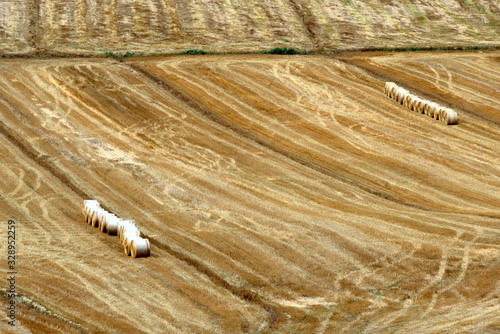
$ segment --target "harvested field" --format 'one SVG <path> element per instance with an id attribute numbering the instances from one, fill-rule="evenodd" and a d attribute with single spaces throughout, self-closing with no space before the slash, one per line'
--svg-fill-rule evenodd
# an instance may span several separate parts
<path id="1" fill-rule="evenodd" d="M 18 225 L 18 329 L 36 333 L 293 333 L 497 333 L 499 329 L 500 221 L 500 100 L 498 90 L 500 52 L 458 52 L 453 53 L 355 54 L 333 56 L 229 56 L 138 58 L 119 61 L 100 59 L 6 60 L 0 62 L 0 156 L 1 220 L 15 219 Z M 97 199 L 107 211 L 136 220 L 151 243 L 151 257 L 133 259 L 125 255 L 116 237 L 105 235 L 83 221 L 82 199 Z M 387 80 L 459 112 L 459 124 L 447 126 L 410 110 L 384 95 L 383 88 Z M 2 321 L 2 332 L 10 330 Z"/>
<path id="2" fill-rule="evenodd" d="M 262 50 L 278 46 L 309 50 L 394 47 L 462 46 L 467 45 L 498 46 L 499 5 L 497 0 L 465 1 L 458 0 L 398 1 L 378 0 L 368 1 L 352 0 L 344 1 L 322 0 L 280 0 L 247 2 L 235 0 L 165 0 L 161 1 L 91 0 L 66 1 L 58 0 L 35 1 L 3 0 L 0 4 L 0 53 L 69 53 L 102 54 L 107 51 L 120 52 L 130 51 L 152 53 L 176 52 L 195 48 L 223 52 L 236 52 Z"/>

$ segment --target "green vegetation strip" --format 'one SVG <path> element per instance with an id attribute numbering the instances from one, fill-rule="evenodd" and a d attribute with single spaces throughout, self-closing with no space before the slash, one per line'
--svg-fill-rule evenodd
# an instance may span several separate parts
<path id="1" fill-rule="evenodd" d="M 196 55 L 242 55 L 259 54 L 282 55 L 307 55 L 330 54 L 334 54 L 354 52 L 404 52 L 427 51 L 463 51 L 486 50 L 500 50 L 500 46 L 447 46 L 425 47 L 412 46 L 410 47 L 393 47 L 377 48 L 379 47 L 356 49 L 344 49 L 320 51 L 310 50 L 299 50 L 292 48 L 273 48 L 269 50 L 248 52 L 210 52 L 198 49 L 191 49 L 175 53 L 151 53 L 151 54 L 127 51 L 123 53 L 108 51 L 100 54 L 64 53 L 54 53 L 40 52 L 20 54 L 0 54 L 0 59 L 19 59 L 54 58 L 93 58 L 97 57 L 119 59 L 131 57 L 152 56 Z"/>

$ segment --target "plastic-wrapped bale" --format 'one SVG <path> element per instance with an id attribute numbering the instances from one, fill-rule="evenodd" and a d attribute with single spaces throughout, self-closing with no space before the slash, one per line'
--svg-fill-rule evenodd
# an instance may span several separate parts
<path id="1" fill-rule="evenodd" d="M 125 226 L 129 224 L 132 224 L 132 222 L 128 220 L 121 220 L 118 222 L 118 226 L 117 233 L 121 243 L 122 240 L 122 234 Z"/>
<path id="2" fill-rule="evenodd" d="M 409 93 L 405 95 L 401 98 L 401 99 L 400 103 L 404 106 L 406 107 L 406 103 L 407 99 L 411 94 Z"/>
<path id="3" fill-rule="evenodd" d="M 399 87 L 397 86 L 391 86 L 389 89 L 388 94 L 389 98 L 395 99 L 396 91 Z"/>
<path id="4" fill-rule="evenodd" d="M 133 224 L 128 224 L 124 226 L 125 227 L 121 230 L 120 237 L 120 242 L 125 242 L 125 239 L 127 236 L 134 235 L 140 236 L 140 232 L 138 228 L 132 223 Z"/>
<path id="5" fill-rule="evenodd" d="M 434 115 L 437 110 L 437 109 L 439 106 L 437 103 L 433 102 L 429 102 L 425 104 L 424 109 L 424 114 L 430 117 L 434 117 Z"/>
<path id="6" fill-rule="evenodd" d="M 427 101 L 420 98 L 416 98 L 413 103 L 413 110 L 421 114 L 424 113 L 424 108 L 425 104 Z"/>
<path id="7" fill-rule="evenodd" d="M 89 220 L 89 224 L 93 226 L 94 227 L 98 227 L 99 219 L 99 215 L 103 209 L 101 207 L 97 207 L 97 208 L 92 209 L 91 214 Z"/>
<path id="8" fill-rule="evenodd" d="M 398 88 L 396 91 L 396 101 L 400 102 L 400 104 L 403 104 L 403 101 L 406 96 L 409 95 L 409 91 L 406 91 L 408 90 L 402 88 Z"/>
<path id="9" fill-rule="evenodd" d="M 112 219 L 117 218 L 115 215 L 109 212 L 105 211 L 101 216 L 100 225 L 99 223 L 101 232 L 110 234 L 109 233 L 109 224 Z"/>
<path id="10" fill-rule="evenodd" d="M 414 95 L 413 95 L 409 103 L 409 109 L 411 110 L 418 111 L 419 102 L 422 100 L 418 97 Z"/>
<path id="11" fill-rule="evenodd" d="M 411 109 L 412 109 L 412 102 L 415 97 L 416 99 L 416 96 L 412 94 L 408 94 L 408 95 L 404 97 L 403 102 L 403 104 L 406 108 Z"/>
<path id="12" fill-rule="evenodd" d="M 124 231 L 123 244 L 124 250 L 126 255 L 130 255 L 131 249 L 131 243 L 134 238 L 140 237 L 140 232 L 137 228 L 136 230 L 130 229 L 128 229 Z"/>
<path id="13" fill-rule="evenodd" d="M 384 88 L 384 92 L 387 96 L 391 97 L 391 92 L 393 87 L 398 87 L 396 83 L 392 82 L 386 82 Z"/>
<path id="14" fill-rule="evenodd" d="M 130 249 L 130 254 L 133 258 L 150 256 L 150 243 L 148 239 L 146 238 L 137 237 L 132 239 Z"/>
<path id="15" fill-rule="evenodd" d="M 435 119 L 439 119 L 439 114 L 438 116 L 440 108 L 443 108 L 439 105 L 437 104 L 432 108 L 431 106 L 431 114 L 429 116 Z"/>
<path id="16" fill-rule="evenodd" d="M 92 220 L 93 216 L 95 210 L 90 208 L 87 208 L 86 222 L 89 224 L 92 224 Z"/>
<path id="17" fill-rule="evenodd" d="M 99 219 L 99 224 L 98 226 L 103 233 L 107 233 L 107 223 L 108 215 L 110 215 L 112 214 L 107 211 L 103 211 L 99 214 L 98 221 Z"/>
<path id="18" fill-rule="evenodd" d="M 96 208 L 91 211 L 91 214 L 89 218 L 89 224 L 95 227 L 98 221 L 98 215 L 100 211 L 98 210 L 101 208 Z"/>
<path id="19" fill-rule="evenodd" d="M 444 124 L 449 125 L 457 124 L 458 122 L 458 116 L 457 112 L 449 108 L 445 108 L 443 112 L 442 110 L 441 116 L 441 120 Z"/>
<path id="20" fill-rule="evenodd" d="M 443 116 L 446 111 L 447 108 L 446 107 L 438 106 L 434 114 L 434 118 L 442 122 L 443 120 Z"/>
<path id="21" fill-rule="evenodd" d="M 110 214 L 109 212 L 104 209 L 103 209 L 99 212 L 97 221 L 98 219 L 97 225 L 96 227 L 100 228 L 102 232 L 102 230 L 101 226 L 105 224 L 106 224 L 107 215 Z M 105 229 L 108 227 L 104 226 Z"/>
<path id="22" fill-rule="evenodd" d="M 83 203 L 82 212 L 84 215 L 85 221 L 88 222 L 89 222 L 89 217 L 91 213 L 95 208 L 99 208 L 100 207 L 100 203 L 96 200 L 83 200 Z"/>
<path id="23" fill-rule="evenodd" d="M 112 214 L 109 217 L 108 215 L 107 224 L 107 231 L 108 235 L 117 235 L 120 219 L 116 215 Z"/>
<path id="24" fill-rule="evenodd" d="M 133 222 L 129 220 L 123 220 L 125 221 L 120 221 L 118 227 L 118 235 L 121 243 L 123 240 L 124 234 L 127 229 L 131 229 L 133 228 L 137 229 L 137 228 Z"/>

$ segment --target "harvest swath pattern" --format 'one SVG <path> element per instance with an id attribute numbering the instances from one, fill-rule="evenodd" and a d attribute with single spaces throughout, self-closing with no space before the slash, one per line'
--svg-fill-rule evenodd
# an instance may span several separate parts
<path id="1" fill-rule="evenodd" d="M 162 0 L 127 1 L 123 0 L 34 1 L 3 0 L 0 4 L 0 51 L 5 52 L 27 52 L 38 51 L 52 53 L 64 52 L 101 54 L 106 51 L 121 52 L 129 51 L 153 53 L 158 52 L 176 52 L 195 48 L 216 51 L 255 51 L 278 46 L 309 50 L 409 46 L 420 47 L 442 45 L 460 46 L 469 45 L 498 46 L 499 7 L 496 0 L 469 1 L 451 0 L 444 1 L 432 0 L 421 2 L 407 0 L 397 1 L 381 1 L 285 0 L 247 2 L 236 0 Z"/>
<path id="2" fill-rule="evenodd" d="M 57 315 L 26 313 L 19 321 L 28 329 L 34 316 L 51 326 L 89 332 L 133 329 L 136 333 L 276 331 L 326 332 L 415 333 L 480 329 L 488 333 L 498 328 L 500 255 L 498 191 L 500 184 L 498 145 L 500 131 L 490 110 L 498 107 L 499 100 L 488 95 L 493 83 L 471 94 L 488 102 L 476 108 L 460 108 L 461 100 L 444 86 L 438 86 L 449 105 L 461 113 L 461 123 L 451 128 L 404 110 L 384 95 L 382 89 L 390 74 L 384 66 L 376 67 L 365 54 L 358 67 L 330 57 L 214 56 L 137 59 L 120 62 L 97 60 L 10 61 L 0 63 L 0 146 L 3 199 L 0 208 L 23 222 L 19 290 Z M 85 198 L 95 198 L 108 210 L 125 217 L 141 217 L 141 231 L 151 242 L 151 257 L 130 261 L 112 238 L 82 223 L 79 202 Z M 466 72 L 470 58 L 491 70 L 491 79 L 500 74 L 494 66 L 498 52 L 454 55 L 430 60 L 431 67 L 461 64 L 460 70 Z M 437 81 L 411 87 L 430 99 Z M 468 91 L 474 80 L 457 82 L 451 76 L 454 87 Z M 424 54 L 410 60 L 425 63 Z M 376 61 L 392 61 L 389 56 Z"/>

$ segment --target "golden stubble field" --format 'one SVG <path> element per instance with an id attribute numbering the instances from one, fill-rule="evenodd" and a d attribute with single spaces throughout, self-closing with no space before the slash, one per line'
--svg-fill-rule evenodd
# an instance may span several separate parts
<path id="1" fill-rule="evenodd" d="M 98 59 L 5 60 L 0 62 L 0 219 L 17 220 L 18 293 L 16 333 L 499 333 L 500 175 L 499 52 L 393 53 L 353 53 L 334 56 L 229 56 L 138 58 L 119 61 Z M 117 238 L 100 233 L 82 221 L 81 200 L 90 198 L 99 200 L 104 208 L 124 218 L 134 219 L 152 245 L 152 257 L 135 259 L 125 256 Z M 393 81 L 421 96 L 457 110 L 460 124 L 448 126 L 407 109 L 382 94 L 384 81 Z M 3 320 L 0 331 L 14 333 Z M 4 288 L 1 301 L 8 302 Z"/>
<path id="2" fill-rule="evenodd" d="M 0 53 L 24 53 L 28 52 L 102 54 L 107 51 L 157 53 L 176 52 L 194 48 L 222 52 L 244 52 L 267 49 L 276 46 L 312 50 L 319 50 L 399 47 L 460 46 L 498 46 L 499 5 L 497 0 L 427 0 L 423 1 L 409 0 L 348 0 L 344 1 L 326 0 L 277 0 L 269 1 L 211 0 L 84 0 L 71 1 L 51 0 L 2 0 L 0 4 Z"/>

